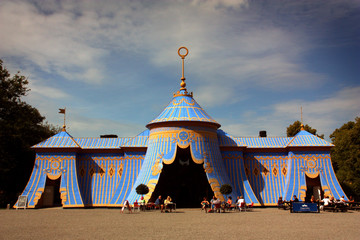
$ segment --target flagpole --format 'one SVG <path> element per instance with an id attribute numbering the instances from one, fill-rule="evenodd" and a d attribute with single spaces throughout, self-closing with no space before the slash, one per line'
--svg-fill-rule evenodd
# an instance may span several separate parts
<path id="1" fill-rule="evenodd" d="M 60 114 L 64 114 L 64 118 L 63 131 L 65 131 L 66 127 L 66 106 L 65 108 L 61 109 L 63 108 L 59 108 L 59 112 Z"/>
<path id="2" fill-rule="evenodd" d="M 64 113 L 64 123 L 63 127 L 65 130 L 66 126 L 66 107 L 63 109 L 65 110 Z"/>

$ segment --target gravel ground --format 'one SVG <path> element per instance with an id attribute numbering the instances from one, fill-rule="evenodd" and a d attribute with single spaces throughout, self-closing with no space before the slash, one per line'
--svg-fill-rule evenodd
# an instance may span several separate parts
<path id="1" fill-rule="evenodd" d="M 274 208 L 256 208 L 251 212 L 210 213 L 206 214 L 198 209 L 180 209 L 172 213 L 162 213 L 155 211 L 128 213 L 120 213 L 120 209 L 99 208 L 95 209 L 75 209 L 49 208 L 48 209 L 6 210 L 0 210 L 0 239 L 143 239 L 261 239 L 360 239 L 360 212 L 351 211 L 344 213 L 323 212 L 319 213 L 292 213 Z"/>

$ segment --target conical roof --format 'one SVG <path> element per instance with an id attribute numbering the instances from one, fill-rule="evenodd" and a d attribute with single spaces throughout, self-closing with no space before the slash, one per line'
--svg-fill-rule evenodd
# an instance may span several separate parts
<path id="1" fill-rule="evenodd" d="M 201 106 L 193 99 L 192 94 L 178 92 L 177 94 L 174 94 L 174 98 L 172 100 L 158 116 L 147 125 L 147 127 L 157 123 L 186 121 L 189 122 L 201 122 L 214 124 L 216 127 L 220 127 L 220 124 L 216 122 L 213 118 L 209 116 Z"/>
<path id="2" fill-rule="evenodd" d="M 293 139 L 288 145 L 290 147 L 307 147 L 314 146 L 318 147 L 320 146 L 329 147 L 333 147 L 334 145 L 310 133 L 305 130 L 302 130 L 296 134 Z"/>
<path id="3" fill-rule="evenodd" d="M 80 147 L 76 141 L 75 141 L 71 135 L 66 132 L 65 128 L 63 128 L 63 130 L 55 135 L 33 146 L 32 148 L 80 148 Z"/>

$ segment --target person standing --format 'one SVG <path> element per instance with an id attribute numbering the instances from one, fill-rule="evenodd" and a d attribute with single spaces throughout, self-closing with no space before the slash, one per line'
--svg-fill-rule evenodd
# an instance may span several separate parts
<path id="1" fill-rule="evenodd" d="M 204 197 L 202 203 L 201 201 L 202 210 L 205 210 L 205 213 L 207 213 L 207 207 L 209 206 L 209 202 L 208 202 L 206 197 Z"/>

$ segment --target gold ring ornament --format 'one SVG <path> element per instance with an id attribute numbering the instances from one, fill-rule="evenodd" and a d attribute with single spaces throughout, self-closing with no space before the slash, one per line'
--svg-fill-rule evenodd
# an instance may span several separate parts
<path id="1" fill-rule="evenodd" d="M 189 51 L 188 50 L 187 48 L 183 46 L 184 47 L 180 47 L 178 50 L 178 55 L 183 59 L 187 56 Z M 186 53 L 185 54 L 181 54 L 180 51 L 183 49 L 187 50 L 186 51 Z"/>

